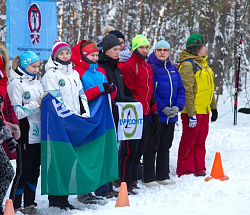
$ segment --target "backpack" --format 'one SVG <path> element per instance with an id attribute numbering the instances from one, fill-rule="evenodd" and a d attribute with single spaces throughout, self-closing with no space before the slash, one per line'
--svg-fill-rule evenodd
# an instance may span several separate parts
<path id="1" fill-rule="evenodd" d="M 197 71 L 197 67 L 201 70 L 203 69 L 196 63 L 191 59 L 184 59 L 186 60 L 182 61 L 177 67 L 179 71 L 180 64 L 186 61 L 188 61 L 192 64 L 194 72 L 195 75 Z"/>

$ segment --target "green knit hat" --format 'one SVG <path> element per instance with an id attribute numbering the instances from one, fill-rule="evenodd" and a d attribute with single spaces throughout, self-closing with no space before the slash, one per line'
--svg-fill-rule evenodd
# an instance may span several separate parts
<path id="1" fill-rule="evenodd" d="M 192 34 L 188 39 L 186 43 L 186 51 L 191 54 L 197 54 L 202 47 L 202 46 L 206 44 L 206 38 L 204 37 L 200 34 Z"/>
<path id="2" fill-rule="evenodd" d="M 146 38 L 147 37 L 141 34 L 138 35 L 136 35 L 132 40 L 132 49 L 133 51 L 139 47 L 145 45 L 150 45 L 148 39 Z"/>

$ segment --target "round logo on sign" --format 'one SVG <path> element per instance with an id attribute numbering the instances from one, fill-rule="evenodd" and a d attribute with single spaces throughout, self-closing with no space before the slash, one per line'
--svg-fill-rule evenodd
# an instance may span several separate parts
<path id="1" fill-rule="evenodd" d="M 130 104 L 126 104 L 122 109 L 122 115 L 121 113 L 122 120 L 126 119 L 126 123 L 125 123 L 123 131 L 125 136 L 125 137 L 129 138 L 133 137 L 136 132 L 138 119 L 138 114 L 134 105 Z"/>

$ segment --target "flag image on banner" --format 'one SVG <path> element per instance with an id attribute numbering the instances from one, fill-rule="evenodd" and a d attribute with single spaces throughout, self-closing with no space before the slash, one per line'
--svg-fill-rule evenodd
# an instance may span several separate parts
<path id="1" fill-rule="evenodd" d="M 48 60 L 51 54 L 52 50 L 53 40 L 58 39 L 57 18 L 57 12 L 56 1 L 44 0 L 38 0 L 34 1 L 28 0 L 7 0 L 6 25 L 7 33 L 6 44 L 10 57 L 13 58 L 18 55 L 22 54 L 25 51 L 33 51 L 39 56 L 40 60 Z"/>
<path id="2" fill-rule="evenodd" d="M 84 194 L 92 192 L 104 184 L 118 179 L 118 154 L 117 141 L 114 122 L 109 104 L 108 95 L 104 94 L 100 96 L 92 112 L 90 118 L 83 118 L 74 114 L 67 109 L 54 97 L 50 93 L 42 100 L 41 117 L 42 126 L 41 135 L 41 193 L 52 195 L 65 195 Z"/>
<path id="3" fill-rule="evenodd" d="M 142 104 L 139 102 L 125 103 L 127 102 L 117 102 L 116 105 L 118 106 L 119 118 L 117 133 L 118 133 L 118 140 L 141 139 L 143 127 L 143 111 Z"/>

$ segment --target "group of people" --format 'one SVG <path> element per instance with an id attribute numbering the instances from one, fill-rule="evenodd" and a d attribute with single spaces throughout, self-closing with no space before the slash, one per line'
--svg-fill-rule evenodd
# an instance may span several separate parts
<path id="1" fill-rule="evenodd" d="M 35 211 L 36 204 L 35 199 L 37 182 L 40 172 L 41 111 L 40 110 L 42 98 L 50 93 L 60 101 L 67 109 L 84 118 L 89 118 L 99 96 L 105 93 L 110 95 L 111 101 L 111 108 L 116 129 L 119 121 L 118 108 L 115 102 L 140 102 L 143 107 L 143 129 L 141 139 L 118 141 L 117 153 L 119 153 L 119 181 L 127 183 L 128 193 L 136 196 L 137 183 L 140 171 L 140 164 L 143 156 L 143 163 L 141 176 L 143 185 L 148 187 L 163 185 L 176 184 L 170 178 L 169 155 L 174 136 L 175 125 L 180 111 L 183 131 L 179 147 L 177 167 L 177 175 L 192 174 L 199 176 L 206 176 L 205 157 L 205 141 L 208 133 L 210 109 L 212 112 L 211 121 L 217 120 L 218 114 L 214 97 L 214 74 L 212 70 L 207 64 L 207 55 L 206 38 L 199 34 L 194 34 L 189 37 L 186 44 L 179 57 L 180 64 L 178 68 L 169 61 L 170 45 L 166 40 L 159 40 L 153 48 L 153 52 L 149 56 L 150 44 L 146 36 L 140 34 L 135 36 L 132 41 L 132 55 L 127 47 L 124 35 L 118 30 L 110 29 L 99 44 L 84 39 L 72 48 L 66 43 L 55 39 L 50 57 L 45 67 L 45 73 L 41 81 L 36 79 L 40 64 L 39 58 L 33 51 L 26 51 L 13 59 L 7 87 L 8 59 L 5 47 L 1 47 L 2 57 L 0 63 L 1 68 L 0 79 L 0 101 L 2 107 L 9 103 L 8 110 L 1 109 L 1 117 L 3 121 L 1 125 L 0 164 L 0 215 L 2 210 L 2 203 L 13 177 L 14 172 L 6 153 L 12 155 L 8 150 L 16 151 L 17 167 L 10 194 L 15 210 L 25 213 Z M 68 196 L 62 196 L 48 195 L 49 206 L 64 209 L 76 209 L 68 200 Z M 94 194 L 105 197 L 116 196 L 111 182 L 97 189 Z M 78 200 L 85 203 L 87 198 L 96 198 L 93 194 L 78 194 Z M 4 126 L 8 124 L 9 137 L 4 130 Z M 6 152 L 4 150 L 4 139 L 6 139 Z"/>

